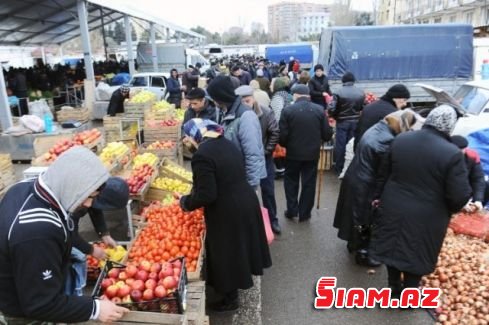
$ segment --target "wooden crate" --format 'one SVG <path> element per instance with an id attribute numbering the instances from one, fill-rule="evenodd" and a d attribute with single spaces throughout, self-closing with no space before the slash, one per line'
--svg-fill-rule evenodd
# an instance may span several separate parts
<path id="1" fill-rule="evenodd" d="M 151 187 L 150 187 L 145 196 L 145 201 L 149 202 L 153 201 L 157 201 L 161 202 L 167 195 L 173 195 L 173 193 L 168 191 Z"/>
<path id="2" fill-rule="evenodd" d="M 187 288 L 186 298 L 187 306 L 186 310 L 184 314 L 187 317 L 189 325 L 204 325 L 206 317 L 205 312 L 205 281 L 199 281 L 198 282 L 188 283 Z"/>
<path id="3" fill-rule="evenodd" d="M 150 110 L 154 102 L 136 103 L 127 102 L 127 100 L 124 104 L 124 117 L 133 118 L 137 118 L 144 119 L 145 113 L 145 112 Z"/>
<path id="4" fill-rule="evenodd" d="M 331 170 L 333 162 L 333 148 L 332 146 L 330 147 L 325 147 L 321 148 L 320 153 L 320 157 L 318 163 L 318 170 L 323 171 L 327 170 Z M 322 161 L 323 165 L 321 167 L 321 163 Z"/>
<path id="5" fill-rule="evenodd" d="M 38 157 L 48 152 L 50 148 L 54 146 L 58 141 L 63 140 L 71 140 L 73 135 L 69 134 L 64 134 L 62 135 L 43 136 L 37 137 L 35 138 L 33 144 L 34 153 L 35 157 Z"/>
<path id="6" fill-rule="evenodd" d="M 113 324 L 124 325 L 157 325 L 155 324 L 164 325 L 189 325 L 188 320 L 186 315 L 173 314 L 161 313 L 149 312 L 131 311 L 126 314 L 118 321 Z M 86 321 L 88 322 L 76 323 L 82 325 L 100 325 L 101 323 L 97 321 Z"/>
<path id="7" fill-rule="evenodd" d="M 0 196 L 4 196 L 3 195 L 8 189 L 8 188 L 16 182 L 15 172 L 12 163 L 10 154 L 0 154 Z"/>
<path id="8" fill-rule="evenodd" d="M 168 157 L 169 158 L 173 158 L 177 156 L 177 147 L 176 143 L 173 148 L 165 149 L 147 149 L 148 145 L 152 142 L 144 142 L 140 147 L 138 151 L 140 153 L 146 153 L 146 152 L 155 154 L 157 156 L 161 159 L 162 158 Z"/>
<path id="9" fill-rule="evenodd" d="M 56 113 L 57 121 L 60 123 L 67 122 L 65 121 L 73 120 L 81 122 L 87 122 L 90 118 L 90 114 L 87 108 L 74 108 L 72 109 L 62 109 Z"/>
<path id="10" fill-rule="evenodd" d="M 192 184 L 193 181 L 191 179 L 187 179 L 183 177 L 178 174 L 171 171 L 164 167 L 171 165 L 181 168 L 188 171 L 187 169 L 180 165 L 175 162 L 165 158 L 162 162 L 160 169 L 160 176 L 164 176 L 177 179 L 184 182 L 191 184 Z"/>

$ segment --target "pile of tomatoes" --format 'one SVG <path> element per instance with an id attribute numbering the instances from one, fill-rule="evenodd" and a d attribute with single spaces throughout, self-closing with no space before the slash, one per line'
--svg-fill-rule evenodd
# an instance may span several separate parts
<path id="1" fill-rule="evenodd" d="M 165 262 L 178 257 L 186 257 L 187 271 L 192 272 L 196 270 L 201 248 L 202 239 L 205 229 L 203 210 L 201 209 L 191 212 L 184 212 L 180 207 L 177 201 L 170 205 L 163 205 L 158 203 L 154 203 L 144 210 L 142 215 L 148 222 L 147 226 L 141 231 L 134 241 L 129 253 L 129 260 L 136 262 L 148 261 L 153 262 Z"/>

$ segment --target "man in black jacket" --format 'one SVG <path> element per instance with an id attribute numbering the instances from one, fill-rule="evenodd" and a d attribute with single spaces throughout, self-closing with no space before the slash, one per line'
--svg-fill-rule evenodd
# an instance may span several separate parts
<path id="1" fill-rule="evenodd" d="M 314 72 L 315 72 L 314 76 L 310 79 L 309 83 L 310 95 L 312 102 L 322 106 L 324 110 L 327 108 L 327 104 L 325 98 L 326 95 L 331 95 L 330 87 L 327 76 L 324 73 L 324 69 L 321 64 L 317 64 L 314 68 Z"/>
<path id="2" fill-rule="evenodd" d="M 129 98 L 130 89 L 127 85 L 122 85 L 119 89 L 115 90 L 112 94 L 107 111 L 107 114 L 111 116 L 116 116 L 117 113 L 124 113 L 124 103 L 125 99 Z"/>
<path id="3" fill-rule="evenodd" d="M 336 129 L 334 153 L 335 165 L 335 169 L 338 175 L 340 175 L 343 169 L 345 158 L 345 149 L 347 144 L 354 135 L 360 115 L 364 105 L 365 95 L 364 91 L 354 86 L 355 76 L 350 72 L 348 72 L 343 75 L 342 79 L 343 87 L 333 94 L 333 99 L 328 108 L 329 116 L 333 117 L 336 121 Z"/>
<path id="4" fill-rule="evenodd" d="M 0 203 L 0 324 L 28 324 L 34 320 L 50 322 L 74 323 L 97 319 L 103 322 L 112 322 L 121 318 L 129 310 L 117 306 L 111 301 L 98 300 L 91 297 L 67 296 L 63 293 L 72 245 L 73 224 L 70 214 L 82 207 L 89 208 L 110 175 L 95 154 L 80 145 L 66 151 L 38 178 L 17 183 L 9 189 Z"/>
<path id="5" fill-rule="evenodd" d="M 389 114 L 394 112 L 407 106 L 407 101 L 410 97 L 410 92 L 403 84 L 396 84 L 388 89 L 388 91 L 377 101 L 366 106 L 363 110 L 361 115 L 355 132 L 354 147 L 355 150 L 363 135 L 367 130 Z"/>
<path id="6" fill-rule="evenodd" d="M 465 211 L 471 212 L 480 211 L 487 202 L 489 198 L 486 197 L 487 185 L 479 154 L 475 150 L 468 148 L 468 142 L 466 138 L 462 136 L 456 135 L 451 137 L 451 142 L 461 149 L 464 154 L 465 161 L 468 173 L 470 183 L 472 190 L 472 199 L 464 208 Z"/>
<path id="7" fill-rule="evenodd" d="M 253 96 L 254 92 L 253 88 L 250 86 L 240 86 L 235 90 L 235 94 L 242 97 L 242 103 L 253 108 L 259 119 L 261 127 L 267 175 L 266 178 L 261 179 L 260 183 L 263 205 L 268 211 L 270 221 L 272 230 L 275 234 L 279 234 L 282 232 L 276 215 L 277 213 L 274 182 L 275 178 L 275 168 L 272 154 L 279 139 L 279 128 L 273 112 L 270 108 L 260 105 Z"/>
<path id="8" fill-rule="evenodd" d="M 204 89 L 200 88 L 195 88 L 188 92 L 185 98 L 189 101 L 189 108 L 185 111 L 184 118 L 182 125 L 182 135 L 183 133 L 183 125 L 188 121 L 194 118 L 208 119 L 217 122 L 218 112 L 216 108 L 210 100 L 206 98 L 206 93 Z"/>
<path id="9" fill-rule="evenodd" d="M 280 145 L 286 148 L 286 168 L 284 180 L 284 185 L 287 204 L 287 210 L 284 217 L 291 219 L 297 216 L 299 217 L 299 222 L 309 220 L 311 216 L 311 212 L 314 202 L 318 160 L 322 143 L 331 139 L 332 135 L 332 131 L 322 107 L 310 102 L 309 89 L 306 85 L 297 85 L 293 87 L 292 91 L 295 103 L 283 109 L 279 124 L 280 134 L 279 141 Z M 301 180 L 301 192 L 299 201 L 298 202 L 299 182 Z"/>

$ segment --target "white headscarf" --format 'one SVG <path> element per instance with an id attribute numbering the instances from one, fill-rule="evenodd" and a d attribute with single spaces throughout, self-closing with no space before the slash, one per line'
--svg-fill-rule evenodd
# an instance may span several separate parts
<path id="1" fill-rule="evenodd" d="M 457 120 L 457 115 L 455 109 L 448 105 L 444 104 L 437 107 L 431 111 L 425 121 L 424 125 L 428 125 L 448 135 L 449 135 L 454 128 Z"/>

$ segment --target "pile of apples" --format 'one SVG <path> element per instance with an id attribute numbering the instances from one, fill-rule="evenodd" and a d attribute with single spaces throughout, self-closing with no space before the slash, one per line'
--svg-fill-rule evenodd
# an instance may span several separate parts
<path id="1" fill-rule="evenodd" d="M 171 149 L 175 147 L 176 144 L 175 141 L 169 140 L 164 140 L 160 141 L 157 141 L 150 144 L 146 147 L 146 149 L 153 150 L 167 149 Z"/>
<path id="2" fill-rule="evenodd" d="M 103 279 L 101 283 L 101 294 L 100 299 L 105 300 L 110 300 L 117 304 L 150 301 L 167 297 L 177 290 L 179 283 L 183 265 L 181 259 L 177 259 L 171 262 L 159 263 L 152 263 L 148 261 L 143 261 L 140 263 L 130 263 L 124 268 L 111 268 L 107 274 L 107 278 Z"/>
<path id="3" fill-rule="evenodd" d="M 156 96 L 155 94 L 151 92 L 146 90 L 142 90 L 132 97 L 129 100 L 130 103 L 141 103 L 152 102 L 156 101 Z"/>
<path id="4" fill-rule="evenodd" d="M 176 179 L 165 177 L 160 177 L 156 179 L 155 179 L 151 185 L 152 188 L 160 189 L 165 191 L 174 192 L 182 194 L 186 194 L 190 192 L 191 190 L 191 185 L 182 181 Z"/>
<path id="5" fill-rule="evenodd" d="M 116 160 L 120 158 L 124 155 L 130 150 L 128 146 L 122 142 L 110 142 L 112 143 L 108 143 L 106 147 L 105 146 L 99 156 L 103 163 L 107 165 L 112 165 Z"/>
<path id="6" fill-rule="evenodd" d="M 49 163 L 53 162 L 64 152 L 77 144 L 71 140 L 65 139 L 66 140 L 61 139 L 51 148 L 50 148 L 48 152 L 43 155 L 43 160 Z"/>
<path id="7" fill-rule="evenodd" d="M 173 110 L 173 106 L 171 104 L 164 100 L 162 100 L 153 104 L 152 109 L 153 111 L 160 112 L 168 112 Z"/>
<path id="8" fill-rule="evenodd" d="M 192 182 L 192 172 L 188 171 L 182 167 L 178 165 L 170 163 L 168 163 L 164 165 L 164 169 L 165 169 L 181 177 L 188 182 Z"/>
<path id="9" fill-rule="evenodd" d="M 89 130 L 78 133 L 73 137 L 73 141 L 78 145 L 84 145 L 92 143 L 98 139 L 101 135 L 101 133 L 98 129 L 94 128 L 94 129 Z"/>
<path id="10" fill-rule="evenodd" d="M 147 164 L 144 164 L 132 170 L 130 177 L 126 181 L 129 187 L 130 194 L 136 194 L 140 192 L 145 185 L 151 178 L 151 177 L 155 171 L 153 167 Z"/>
<path id="11" fill-rule="evenodd" d="M 162 127 L 175 126 L 179 124 L 179 120 L 175 119 L 168 119 L 166 120 L 146 120 L 145 122 L 147 127 Z"/>
<path id="12" fill-rule="evenodd" d="M 146 152 L 147 153 L 140 154 L 134 157 L 133 162 L 133 168 L 137 168 L 146 165 L 154 166 L 158 163 L 159 159 L 156 155 L 152 153 Z"/>
<path id="13" fill-rule="evenodd" d="M 186 269 L 190 272 L 196 271 L 198 259 L 200 255 L 202 240 L 205 228 L 203 209 L 199 209 L 191 212 L 185 212 L 180 208 L 179 203 L 174 201 L 174 203 L 166 205 L 159 203 L 154 203 L 143 210 L 142 215 L 147 221 L 147 226 L 143 228 L 134 241 L 128 254 L 129 261 L 140 263 L 144 261 L 157 262 L 165 262 L 180 257 L 185 257 L 186 261 Z"/>

